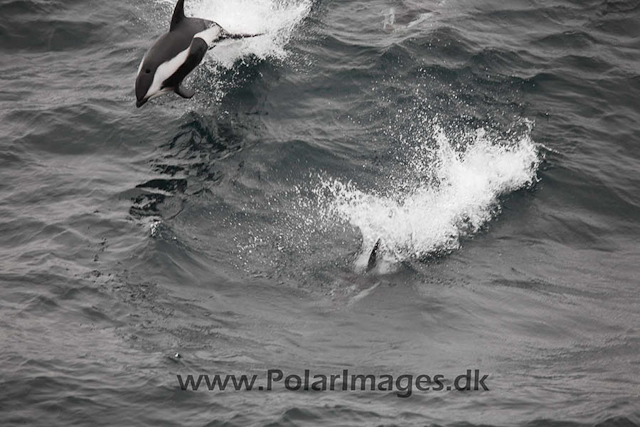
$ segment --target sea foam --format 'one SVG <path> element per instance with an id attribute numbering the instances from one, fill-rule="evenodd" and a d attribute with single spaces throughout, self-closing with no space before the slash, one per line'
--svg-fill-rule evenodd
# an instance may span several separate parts
<path id="1" fill-rule="evenodd" d="M 530 137 L 530 131 L 509 140 L 499 139 L 483 129 L 479 129 L 466 136 L 464 145 L 448 134 L 440 126 L 434 125 L 426 133 L 431 136 L 412 149 L 409 161 L 399 177 L 388 178 L 384 191 L 363 191 L 350 182 L 324 178 L 316 191 L 325 209 L 325 215 L 347 222 L 362 233 L 363 251 L 356 261 L 356 269 L 364 270 L 371 250 L 377 240 L 381 239 L 383 265 L 389 266 L 408 259 L 419 259 L 435 253 L 451 251 L 459 247 L 463 236 L 476 232 L 499 212 L 499 197 L 534 183 L 540 160 L 537 147 Z"/>

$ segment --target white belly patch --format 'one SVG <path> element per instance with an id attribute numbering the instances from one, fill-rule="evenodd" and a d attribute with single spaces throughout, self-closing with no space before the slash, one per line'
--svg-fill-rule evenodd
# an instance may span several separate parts
<path id="1" fill-rule="evenodd" d="M 154 76 L 153 82 L 146 96 L 153 96 L 160 91 L 165 80 L 166 80 L 174 74 L 186 60 L 189 54 L 189 49 L 186 49 L 170 60 L 162 64 L 158 67 Z"/>

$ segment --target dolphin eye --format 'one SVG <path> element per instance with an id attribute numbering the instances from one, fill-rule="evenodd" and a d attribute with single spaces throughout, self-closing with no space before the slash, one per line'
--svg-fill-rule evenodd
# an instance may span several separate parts
<path id="1" fill-rule="evenodd" d="M 152 72 L 151 71 L 150 69 L 146 69 L 145 72 L 146 73 L 148 74 Z"/>

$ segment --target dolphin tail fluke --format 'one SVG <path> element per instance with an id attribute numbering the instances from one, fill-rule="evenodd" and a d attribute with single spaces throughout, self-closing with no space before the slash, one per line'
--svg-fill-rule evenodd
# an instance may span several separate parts
<path id="1" fill-rule="evenodd" d="M 186 88 L 183 86 L 179 86 L 175 89 L 175 93 L 182 97 L 186 99 L 188 99 L 192 98 L 195 94 L 195 90 Z"/>
<path id="2" fill-rule="evenodd" d="M 256 37 L 264 35 L 266 33 L 252 34 L 243 34 L 231 33 L 225 30 L 223 30 L 223 32 L 220 38 L 221 40 L 230 39 L 240 39 Z"/>
<path id="3" fill-rule="evenodd" d="M 370 254 L 367 265 L 366 272 L 369 272 L 377 266 L 378 257 L 381 241 L 380 237 L 376 242 Z"/>

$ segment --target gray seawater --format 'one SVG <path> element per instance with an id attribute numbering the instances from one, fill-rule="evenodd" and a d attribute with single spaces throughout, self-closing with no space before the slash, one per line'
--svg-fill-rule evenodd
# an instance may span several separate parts
<path id="1" fill-rule="evenodd" d="M 232 30 L 268 33 L 264 37 L 217 46 L 187 84 L 198 92 L 189 102 L 171 94 L 136 110 L 132 83 L 140 60 L 152 41 L 168 27 L 172 1 L 0 0 L 0 424 L 39 426 L 631 426 L 640 424 L 640 196 L 640 2 L 629 0 L 341 0 L 187 0 L 187 13 L 213 19 Z M 262 380 L 268 368 L 286 373 L 392 375 L 444 374 L 449 380 L 471 368 L 488 375 L 488 391 L 415 391 L 406 399 L 390 391 L 289 391 L 279 384 L 271 391 L 181 391 L 176 375 L 255 374 Z M 371 273 L 364 270 L 370 250 L 381 239 L 379 263 Z"/>

